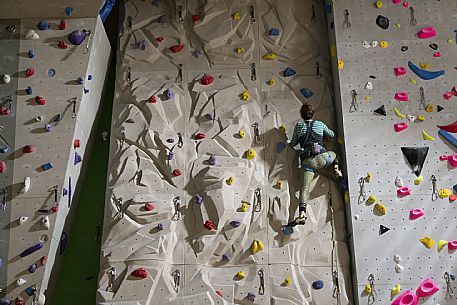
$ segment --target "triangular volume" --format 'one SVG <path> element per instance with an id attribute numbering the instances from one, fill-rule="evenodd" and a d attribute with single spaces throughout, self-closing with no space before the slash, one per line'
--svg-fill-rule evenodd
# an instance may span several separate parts
<path id="1" fill-rule="evenodd" d="M 373 111 L 376 114 L 383 115 L 381 116 L 386 116 L 386 110 L 384 105 L 381 106 Z"/>
<path id="2" fill-rule="evenodd" d="M 391 229 L 383 225 L 380 225 L 379 234 L 382 235 L 389 231 Z"/>
<path id="3" fill-rule="evenodd" d="M 429 147 L 401 147 L 401 149 L 403 153 L 411 167 L 417 177 L 420 176 L 427 155 L 429 150 Z"/>
<path id="4" fill-rule="evenodd" d="M 444 110 L 444 107 L 443 107 L 439 105 L 437 105 L 437 112 L 442 112 L 440 111 Z"/>

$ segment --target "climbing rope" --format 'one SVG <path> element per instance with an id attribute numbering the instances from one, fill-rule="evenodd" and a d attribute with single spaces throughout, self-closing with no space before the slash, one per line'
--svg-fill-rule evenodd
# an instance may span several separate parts
<path id="1" fill-rule="evenodd" d="M 339 285 L 339 274 L 338 269 L 339 267 L 335 236 L 336 236 L 335 229 L 335 220 L 334 216 L 335 212 L 334 211 L 331 192 L 328 192 L 328 202 L 330 210 L 332 233 L 332 246 L 331 261 L 331 265 L 333 284 L 333 290 L 332 297 L 337 300 L 337 305 L 341 305 L 341 291 Z"/>

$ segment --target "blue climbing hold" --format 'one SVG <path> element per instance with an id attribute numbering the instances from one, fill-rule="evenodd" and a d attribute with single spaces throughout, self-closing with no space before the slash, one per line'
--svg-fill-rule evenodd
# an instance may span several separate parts
<path id="1" fill-rule="evenodd" d="M 53 168 L 53 166 L 51 162 L 47 162 L 49 163 L 46 163 L 41 166 L 44 171 L 45 171 L 49 170 Z"/>
<path id="2" fill-rule="evenodd" d="M 323 281 L 319 280 L 316 281 L 312 283 L 312 287 L 316 290 L 322 289 L 324 286 L 324 285 Z"/>
<path id="3" fill-rule="evenodd" d="M 25 289 L 26 294 L 29 296 L 34 296 L 36 292 L 37 289 L 35 285 L 34 285 L 32 286 L 31 286 Z"/>
<path id="4" fill-rule="evenodd" d="M 286 147 L 286 144 L 284 142 L 280 142 L 277 144 L 276 151 L 277 149 L 277 153 L 281 153 Z"/>
<path id="5" fill-rule="evenodd" d="M 89 74 L 88 77 L 89 82 L 91 79 L 92 81 L 92 77 L 93 78 L 91 74 Z"/>
<path id="6" fill-rule="evenodd" d="M 230 224 L 231 226 L 236 228 L 240 226 L 241 224 L 241 222 L 237 221 L 233 220 L 235 221 L 231 221 Z"/>
<path id="7" fill-rule="evenodd" d="M 65 10 L 65 14 L 70 17 L 71 16 L 73 12 L 73 8 L 71 7 L 66 7 Z"/>
<path id="8" fill-rule="evenodd" d="M 455 281 L 456 277 L 454 274 L 451 274 L 449 275 L 452 281 Z M 456 184 L 456 186 L 457 186 L 457 185 Z"/>
<path id="9" fill-rule="evenodd" d="M 280 32 L 279 29 L 275 28 L 271 28 L 269 31 L 269 36 L 279 36 Z"/>
<path id="10" fill-rule="evenodd" d="M 293 227 L 291 226 L 284 226 L 282 229 L 284 235 L 291 235 L 294 231 Z"/>
<path id="11" fill-rule="evenodd" d="M 83 92 L 84 90 L 84 94 L 85 94 L 89 93 L 89 89 L 88 88 L 84 88 Z"/>
<path id="12" fill-rule="evenodd" d="M 55 122 L 57 122 L 62 120 L 62 114 L 59 113 L 55 116 L 54 121 Z"/>
<path id="13" fill-rule="evenodd" d="M 457 147 L 457 138 L 456 138 L 448 132 L 444 130 L 439 130 L 438 133 L 441 136 L 445 139 L 451 144 L 456 147 Z"/>
<path id="14" fill-rule="evenodd" d="M 296 74 L 296 71 L 293 69 L 289 67 L 287 67 L 284 71 L 284 76 L 287 77 L 292 76 Z"/>
<path id="15" fill-rule="evenodd" d="M 74 161 L 74 165 L 80 164 L 79 163 L 82 161 L 82 157 L 76 152 L 75 151 Z"/>
<path id="16" fill-rule="evenodd" d="M 48 69 L 47 74 L 49 77 L 54 77 L 56 72 L 55 69 Z"/>
<path id="17" fill-rule="evenodd" d="M 29 266 L 28 270 L 31 274 L 32 273 L 36 272 L 37 268 L 37 265 L 35 264 L 33 264 Z"/>
<path id="18" fill-rule="evenodd" d="M 434 71 L 430 71 L 424 70 L 415 65 L 410 61 L 408 63 L 409 68 L 420 78 L 424 80 L 431 80 L 436 78 L 445 74 L 445 72 L 444 70 Z"/>
<path id="19" fill-rule="evenodd" d="M 302 88 L 300 91 L 302 95 L 306 98 L 311 98 L 309 97 L 313 96 L 313 92 L 310 89 L 306 88 Z"/>
<path id="20" fill-rule="evenodd" d="M 1 147 L 0 149 L 0 153 L 5 153 L 9 151 L 9 148 L 7 147 Z"/>
<path id="21" fill-rule="evenodd" d="M 49 23 L 46 21 L 40 21 L 37 26 L 38 29 L 43 30 L 48 30 L 50 27 Z"/>
<path id="22" fill-rule="evenodd" d="M 201 204 L 203 203 L 203 197 L 201 195 L 197 194 L 195 197 L 195 203 L 200 205 Z"/>
<path id="23" fill-rule="evenodd" d="M 25 90 L 28 95 L 32 95 L 33 94 L 33 90 L 31 86 L 28 86 Z"/>
<path id="24" fill-rule="evenodd" d="M 29 50 L 28 53 L 28 57 L 30 58 L 34 58 L 36 55 L 35 51 L 31 50 Z"/>

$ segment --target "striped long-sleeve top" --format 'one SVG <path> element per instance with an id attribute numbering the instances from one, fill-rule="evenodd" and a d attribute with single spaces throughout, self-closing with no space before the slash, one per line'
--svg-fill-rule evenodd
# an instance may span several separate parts
<path id="1" fill-rule="evenodd" d="M 306 135 L 307 131 L 307 127 L 305 123 L 305 121 L 301 121 L 296 124 L 290 144 L 293 148 L 297 145 L 299 140 L 301 136 Z M 332 138 L 335 136 L 334 132 L 330 129 L 321 121 L 315 120 L 312 126 L 313 131 L 322 136 Z"/>

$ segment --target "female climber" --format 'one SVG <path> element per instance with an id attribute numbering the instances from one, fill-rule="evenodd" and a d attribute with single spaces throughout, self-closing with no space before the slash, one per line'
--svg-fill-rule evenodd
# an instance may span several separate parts
<path id="1" fill-rule="evenodd" d="M 300 192 L 299 215 L 290 225 L 305 224 L 306 216 L 307 201 L 309 196 L 311 183 L 314 177 L 315 172 L 320 169 L 327 168 L 333 164 L 333 169 L 334 173 L 338 179 L 342 179 L 342 174 L 339 168 L 339 163 L 336 159 L 336 154 L 332 151 L 327 151 L 324 142 L 324 137 L 331 138 L 335 136 L 334 132 L 325 125 L 322 121 L 316 120 L 312 120 L 314 113 L 313 106 L 309 104 L 305 104 L 300 108 L 300 113 L 303 120 L 296 124 L 292 138 L 289 144 L 292 148 L 299 144 L 301 148 L 299 153 L 301 166 L 303 170 L 303 180 Z"/>

